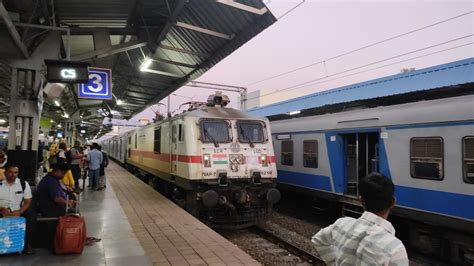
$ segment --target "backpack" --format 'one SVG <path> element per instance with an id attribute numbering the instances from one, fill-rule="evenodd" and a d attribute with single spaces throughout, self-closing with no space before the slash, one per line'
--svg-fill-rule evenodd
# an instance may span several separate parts
<path id="1" fill-rule="evenodd" d="M 66 152 L 65 153 L 66 158 L 66 162 L 69 166 L 72 162 L 72 156 L 71 149 L 70 149 Z"/>
<path id="2" fill-rule="evenodd" d="M 106 153 L 104 152 L 102 152 L 103 158 L 101 165 L 102 166 L 105 168 L 107 167 L 109 162 L 108 161 L 108 157 Z"/>

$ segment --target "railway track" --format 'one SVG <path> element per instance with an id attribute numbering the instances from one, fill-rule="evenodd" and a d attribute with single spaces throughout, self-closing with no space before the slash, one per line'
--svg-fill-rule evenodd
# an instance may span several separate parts
<path id="1" fill-rule="evenodd" d="M 298 257 L 304 261 L 310 264 L 315 265 L 326 265 L 322 259 L 306 250 L 294 245 L 282 238 L 270 232 L 259 226 L 256 226 L 249 229 L 252 232 L 279 246 L 283 248 L 292 254 Z"/>

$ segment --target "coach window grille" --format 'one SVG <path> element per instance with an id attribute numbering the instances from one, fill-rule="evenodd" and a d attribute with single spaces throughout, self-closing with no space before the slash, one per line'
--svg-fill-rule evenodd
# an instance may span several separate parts
<path id="1" fill-rule="evenodd" d="M 173 125 L 172 128 L 172 143 L 176 143 L 177 138 L 176 133 L 177 135 L 177 130 L 176 125 Z"/>
<path id="2" fill-rule="evenodd" d="M 439 137 L 429 137 L 427 138 L 412 138 L 410 142 L 410 166 L 411 176 L 415 178 L 422 178 L 427 179 L 442 180 L 444 176 L 443 155 L 444 152 L 443 147 L 443 139 Z"/>
<path id="3" fill-rule="evenodd" d="M 178 139 L 181 143 L 184 139 L 184 137 L 183 124 L 179 124 L 178 133 Z"/>
<path id="4" fill-rule="evenodd" d="M 463 140 L 463 169 L 464 175 L 463 175 L 465 183 L 474 183 L 474 136 L 470 137 L 464 137 Z"/>
<path id="5" fill-rule="evenodd" d="M 281 150 L 281 165 L 285 165 L 292 166 L 293 164 L 293 141 L 282 141 Z"/>
<path id="6" fill-rule="evenodd" d="M 157 153 L 161 153 L 161 127 L 159 128 L 155 128 L 154 135 L 154 152 Z"/>
<path id="7" fill-rule="evenodd" d="M 306 140 L 304 141 L 303 142 L 303 163 L 304 167 L 311 168 L 318 168 L 318 157 L 317 159 L 318 151 L 318 144 L 317 140 Z"/>

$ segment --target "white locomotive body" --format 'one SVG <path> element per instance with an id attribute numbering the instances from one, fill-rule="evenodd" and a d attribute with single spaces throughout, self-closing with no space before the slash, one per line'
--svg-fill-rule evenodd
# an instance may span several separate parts
<path id="1" fill-rule="evenodd" d="M 104 141 L 104 150 L 112 157 L 142 176 L 144 180 L 163 193 L 172 197 L 190 212 L 215 227 L 243 227 L 255 224 L 265 217 L 280 197 L 279 191 L 274 188 L 276 183 L 276 168 L 269 121 L 232 108 L 225 108 L 227 97 L 220 94 L 210 96 L 207 105 L 196 106 L 188 111 L 168 119 L 158 121 L 147 126 Z"/>

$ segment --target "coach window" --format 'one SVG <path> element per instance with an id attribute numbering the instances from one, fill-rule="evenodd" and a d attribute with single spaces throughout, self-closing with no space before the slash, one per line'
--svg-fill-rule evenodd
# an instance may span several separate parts
<path id="1" fill-rule="evenodd" d="M 293 141 L 282 141 L 281 150 L 281 165 L 285 165 L 292 166 L 293 164 Z"/>
<path id="2" fill-rule="evenodd" d="M 439 137 L 429 137 L 427 138 L 412 138 L 410 142 L 410 166 L 411 176 L 415 178 L 431 179 L 436 180 L 442 180 L 444 176 L 443 147 L 443 139 Z"/>
<path id="3" fill-rule="evenodd" d="M 172 143 L 176 143 L 177 138 L 176 134 L 177 136 L 177 130 L 176 125 L 173 125 L 172 128 L 172 133 L 171 131 L 172 139 Z"/>
<path id="4" fill-rule="evenodd" d="M 128 144 L 131 145 L 131 136 L 129 136 L 128 139 Z"/>
<path id="5" fill-rule="evenodd" d="M 138 144 L 137 137 L 137 133 L 135 133 L 135 148 L 137 148 L 137 142 Z"/>
<path id="6" fill-rule="evenodd" d="M 317 140 L 306 140 L 304 141 L 303 142 L 303 163 L 304 167 L 311 168 L 318 168 L 318 156 L 317 158 L 318 152 L 318 144 Z"/>
<path id="7" fill-rule="evenodd" d="M 179 124 L 178 131 L 178 139 L 181 143 L 184 139 L 184 137 L 183 124 Z"/>
<path id="8" fill-rule="evenodd" d="M 463 169 L 464 175 L 463 175 L 465 183 L 474 183 L 474 136 L 469 136 L 471 137 L 464 137 L 463 140 Z"/>
<path id="9" fill-rule="evenodd" d="M 155 128 L 154 135 L 154 152 L 157 153 L 161 153 L 161 128 Z"/>

